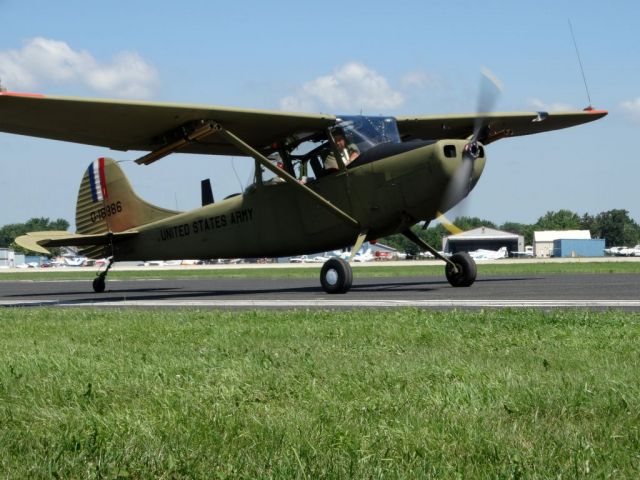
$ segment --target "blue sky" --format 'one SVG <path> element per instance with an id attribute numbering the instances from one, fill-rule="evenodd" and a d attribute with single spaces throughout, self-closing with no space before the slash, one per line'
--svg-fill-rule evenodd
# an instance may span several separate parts
<path id="1" fill-rule="evenodd" d="M 489 67 L 505 86 L 495 110 L 500 111 L 582 109 L 588 103 L 567 22 L 570 17 L 580 49 L 594 107 L 610 110 L 606 119 L 572 129 L 499 141 L 488 147 L 488 164 L 478 185 L 467 200 L 463 212 L 500 223 L 508 220 L 530 223 L 549 210 L 567 208 L 582 214 L 624 207 L 640 222 L 640 160 L 634 142 L 640 132 L 640 1 L 531 2 L 401 1 L 306 2 L 299 1 L 85 2 L 25 2 L 0 0 L 0 80 L 11 90 L 61 95 L 136 99 L 334 113 L 433 114 L 475 111 L 481 66 Z M 137 159 L 137 152 L 113 152 L 106 149 L 0 134 L 0 226 L 38 216 L 67 219 L 73 224 L 77 191 L 84 168 L 99 155 L 123 160 Z M 216 199 L 241 190 L 231 164 L 244 184 L 253 161 L 241 158 L 175 155 L 147 167 L 125 162 L 124 168 L 138 194 L 149 201 L 169 208 L 190 209 L 200 205 L 199 180 L 211 176 Z"/>

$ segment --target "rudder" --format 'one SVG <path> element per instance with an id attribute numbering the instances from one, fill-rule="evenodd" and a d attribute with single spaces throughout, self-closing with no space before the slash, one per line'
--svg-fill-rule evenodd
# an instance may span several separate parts
<path id="1" fill-rule="evenodd" d="M 177 214 L 178 212 L 157 207 L 143 200 L 135 194 L 132 187 L 121 168 L 112 158 L 100 158 L 91 163 L 83 175 L 79 190 L 76 207 L 76 227 L 77 233 L 88 235 L 112 232 L 121 232 Z M 99 252 L 85 252 L 95 256 Z"/>

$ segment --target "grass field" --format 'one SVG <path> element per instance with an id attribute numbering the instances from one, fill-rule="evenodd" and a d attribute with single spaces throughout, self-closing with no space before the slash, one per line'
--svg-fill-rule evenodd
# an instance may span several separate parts
<path id="1" fill-rule="evenodd" d="M 0 476 L 11 478 L 238 478 L 343 478 L 347 477 L 424 478 L 638 478 L 640 471 L 640 314 L 612 312 L 499 310 L 482 312 L 431 312 L 419 310 L 328 312 L 183 311 L 2 309 L 0 315 Z"/>
<path id="2" fill-rule="evenodd" d="M 321 266 L 317 264 L 309 267 L 273 268 L 219 268 L 203 269 L 186 267 L 174 270 L 156 269 L 150 266 L 148 269 L 131 271 L 115 269 L 109 272 L 109 278 L 125 279 L 136 278 L 190 278 L 223 277 L 249 278 L 253 277 L 284 278 L 318 278 Z M 512 263 L 507 261 L 499 264 L 478 264 L 478 275 L 518 274 L 553 274 L 576 273 L 640 273 L 640 262 L 584 262 L 568 263 L 558 262 Z M 391 266 L 380 264 L 363 266 L 353 265 L 354 275 L 366 277 L 425 276 L 444 276 L 444 266 L 425 262 L 424 264 L 412 264 L 405 266 Z M 28 270 L 17 272 L 0 272 L 0 281 L 70 279 L 90 279 L 96 276 L 97 268 L 63 268 L 44 271 Z"/>

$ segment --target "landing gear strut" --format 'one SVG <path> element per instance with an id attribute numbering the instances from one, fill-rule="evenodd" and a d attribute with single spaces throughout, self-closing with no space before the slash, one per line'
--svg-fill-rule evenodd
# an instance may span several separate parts
<path id="1" fill-rule="evenodd" d="M 109 257 L 107 266 L 105 270 L 97 274 L 97 277 L 94 279 L 92 284 L 94 292 L 98 293 L 102 293 L 105 291 L 106 283 L 106 277 L 110 269 L 114 262 L 114 256 Z"/>
<path id="2" fill-rule="evenodd" d="M 459 252 L 454 254 L 449 258 L 445 257 L 425 242 L 412 231 L 408 229 L 401 233 L 407 238 L 415 243 L 420 247 L 428 251 L 436 257 L 446 262 L 445 269 L 446 278 L 453 287 L 467 287 L 472 285 L 476 278 L 477 271 L 475 261 L 465 252 Z"/>

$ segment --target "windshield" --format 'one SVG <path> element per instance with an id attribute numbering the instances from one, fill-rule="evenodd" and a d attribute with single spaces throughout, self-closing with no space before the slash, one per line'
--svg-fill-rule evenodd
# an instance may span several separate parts
<path id="1" fill-rule="evenodd" d="M 401 143 L 401 141 L 395 118 L 391 117 L 365 116 L 341 116 L 338 120 L 334 131 L 343 131 L 348 141 L 356 145 L 360 153 L 362 153 L 378 145 L 386 143 Z"/>

